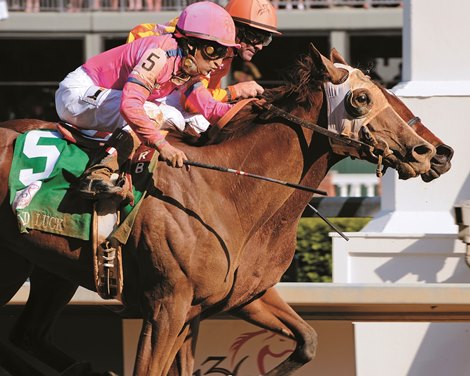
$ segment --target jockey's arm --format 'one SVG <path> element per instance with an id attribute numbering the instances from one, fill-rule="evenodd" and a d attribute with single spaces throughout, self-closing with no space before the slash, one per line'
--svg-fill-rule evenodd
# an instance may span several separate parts
<path id="1" fill-rule="evenodd" d="M 264 91 L 263 87 L 254 81 L 243 82 L 228 86 L 227 88 L 221 88 L 221 79 L 229 73 L 233 58 L 233 55 L 225 59 L 221 68 L 211 73 L 210 79 L 203 81 L 212 95 L 217 101 L 228 102 L 244 98 L 254 97 L 262 94 Z"/>
<path id="2" fill-rule="evenodd" d="M 260 95 L 264 93 L 264 88 L 255 81 L 246 81 L 231 85 L 224 89 L 222 88 L 208 89 L 211 94 L 215 100 L 225 102 L 229 102 L 245 98 L 255 97 Z"/>
<path id="3" fill-rule="evenodd" d="M 185 109 L 189 112 L 203 115 L 211 124 L 215 124 L 225 113 L 229 111 L 232 106 L 231 104 L 225 103 L 214 99 L 211 92 L 205 87 L 202 81 L 200 81 L 190 86 L 184 93 L 185 99 Z"/>
<path id="4" fill-rule="evenodd" d="M 160 150 L 167 142 L 164 137 L 158 130 L 154 123 L 147 114 L 144 108 L 145 103 L 152 91 L 159 73 L 165 65 L 167 60 L 166 53 L 161 49 L 155 48 L 146 51 L 129 76 L 127 81 L 123 88 L 120 111 L 123 117 L 144 144 L 148 146 L 155 147 Z"/>
<path id="5" fill-rule="evenodd" d="M 184 93 L 184 108 L 188 113 L 200 114 L 212 124 L 215 124 L 219 121 L 221 117 L 225 115 L 233 105 L 225 102 L 226 98 L 218 98 L 216 94 L 223 95 L 223 89 L 215 90 L 210 90 L 206 88 L 203 81 L 199 81 L 188 88 Z M 241 96 L 238 98 L 243 98 L 254 97 L 263 93 L 263 88 L 259 85 L 259 90 L 255 88 L 250 89 L 251 95 L 245 96 Z"/>
<path id="6" fill-rule="evenodd" d="M 123 117 L 128 123 L 143 143 L 158 150 L 161 158 L 174 167 L 184 167 L 184 162 L 187 158 L 183 151 L 169 144 L 158 130 L 161 126 L 163 121 L 163 115 L 158 119 L 150 120 L 144 108 L 144 104 L 149 97 L 158 81 L 157 79 L 167 61 L 166 52 L 159 48 L 152 48 L 145 52 L 142 57 L 129 76 L 127 81 L 123 88 L 120 111 Z"/>

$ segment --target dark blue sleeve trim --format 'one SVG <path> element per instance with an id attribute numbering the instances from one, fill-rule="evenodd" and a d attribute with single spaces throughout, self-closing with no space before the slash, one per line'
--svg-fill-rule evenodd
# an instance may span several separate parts
<path id="1" fill-rule="evenodd" d="M 138 85 L 143 87 L 147 90 L 151 92 L 151 90 L 143 83 L 137 79 L 133 77 L 129 77 L 127 80 L 127 82 L 130 82 Z"/>

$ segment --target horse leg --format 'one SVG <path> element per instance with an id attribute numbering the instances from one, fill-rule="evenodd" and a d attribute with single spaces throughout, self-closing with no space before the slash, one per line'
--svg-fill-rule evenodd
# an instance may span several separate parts
<path id="1" fill-rule="evenodd" d="M 149 291 L 144 294 L 144 315 L 141 333 L 140 335 L 134 372 L 135 376 L 163 376 L 167 374 L 171 368 L 177 353 L 182 346 L 189 332 L 189 325 L 187 322 L 187 315 L 191 305 L 192 293 L 192 289 L 184 283 L 178 283 L 176 287 L 172 287 L 174 291 L 166 297 L 159 299 L 157 291 Z"/>
<path id="2" fill-rule="evenodd" d="M 33 266 L 28 260 L 4 247 L 0 247 L 0 307 L 8 303 L 24 283 L 31 273 Z"/>
<path id="3" fill-rule="evenodd" d="M 269 288 L 262 297 L 230 312 L 232 314 L 258 326 L 280 334 L 296 341 L 296 347 L 292 354 L 280 364 L 266 374 L 266 376 L 283 376 L 292 375 L 295 371 L 315 357 L 317 345 L 317 335 L 314 329 L 303 320 L 279 295 L 275 288 Z"/>
<path id="4" fill-rule="evenodd" d="M 54 324 L 60 313 L 73 296 L 78 286 L 71 282 L 48 272 L 36 266 L 30 278 L 30 294 L 24 309 L 15 325 L 10 337 L 11 342 L 20 348 L 29 353 L 44 363 L 61 372 L 77 362 L 68 355 L 63 352 L 52 344 L 52 329 Z"/>
<path id="5" fill-rule="evenodd" d="M 200 321 L 199 317 L 198 317 L 190 321 L 190 330 L 183 344 L 180 348 L 172 364 L 167 376 L 171 376 L 192 375 L 194 367 L 196 345 L 199 329 L 199 325 Z"/>

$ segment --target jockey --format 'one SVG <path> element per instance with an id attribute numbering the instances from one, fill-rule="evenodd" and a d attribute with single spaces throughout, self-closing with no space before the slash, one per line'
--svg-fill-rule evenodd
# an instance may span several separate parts
<path id="1" fill-rule="evenodd" d="M 225 7 L 235 22 L 237 33 L 237 41 L 241 46 L 237 51 L 240 58 L 246 62 L 250 62 L 255 54 L 268 46 L 272 39 L 272 34 L 281 34 L 277 29 L 277 20 L 276 11 L 269 0 L 230 0 Z M 209 77 L 201 82 L 207 87 L 216 100 L 224 102 L 261 95 L 264 90 L 258 83 L 252 80 L 231 85 L 226 88 L 221 88 L 221 79 L 230 72 L 231 65 L 235 54 L 231 50 L 220 68 L 212 72 Z M 198 115 L 193 115 L 199 111 L 188 98 L 184 98 L 184 93 L 177 90 L 162 101 L 179 109 L 183 114 L 188 125 L 198 132 L 206 131 L 210 123 Z M 127 41 L 129 43 L 137 39 L 153 35 L 160 35 L 174 32 L 178 19 L 176 18 L 164 25 L 152 24 L 140 24 L 130 31 Z"/>
<path id="2" fill-rule="evenodd" d="M 160 157 L 175 167 L 182 167 L 187 157 L 183 152 L 169 144 L 159 130 L 164 125 L 184 122 L 180 112 L 163 104 L 157 106 L 153 101 L 168 95 L 176 88 L 184 88 L 189 99 L 197 95 L 197 100 L 192 101 L 197 111 L 211 122 L 216 122 L 231 108 L 230 104 L 216 101 L 201 83 L 201 79 L 222 66 L 223 60 L 232 48 L 241 47 L 235 41 L 235 27 L 232 18 L 221 6 L 207 1 L 192 4 L 185 8 L 179 17 L 174 33 L 140 39 L 104 52 L 89 59 L 80 67 L 68 75 L 60 84 L 56 94 L 56 107 L 59 117 L 79 128 L 116 133 L 111 138 L 128 142 L 132 138 L 132 148 L 126 147 L 107 146 L 107 156 L 87 169 L 81 178 L 79 190 L 88 198 L 99 198 L 120 194 L 122 189 L 111 183 L 111 175 L 119 169 L 118 154 L 120 161 L 125 160 L 138 145 L 134 132 L 142 143 L 158 150 Z"/>

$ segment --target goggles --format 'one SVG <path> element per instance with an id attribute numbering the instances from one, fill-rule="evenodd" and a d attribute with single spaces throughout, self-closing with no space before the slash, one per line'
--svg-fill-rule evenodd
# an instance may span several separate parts
<path id="1" fill-rule="evenodd" d="M 265 47 L 271 43 L 272 39 L 272 34 L 266 31 L 256 30 L 258 29 L 250 28 L 243 27 L 239 28 L 238 35 L 240 41 L 253 46 L 260 44 Z"/>
<path id="2" fill-rule="evenodd" d="M 229 48 L 225 46 L 219 44 L 215 42 L 210 42 L 204 41 L 200 43 L 198 43 L 198 47 L 200 50 L 203 57 L 207 60 L 216 60 L 221 58 L 225 58 L 227 56 Z"/>

